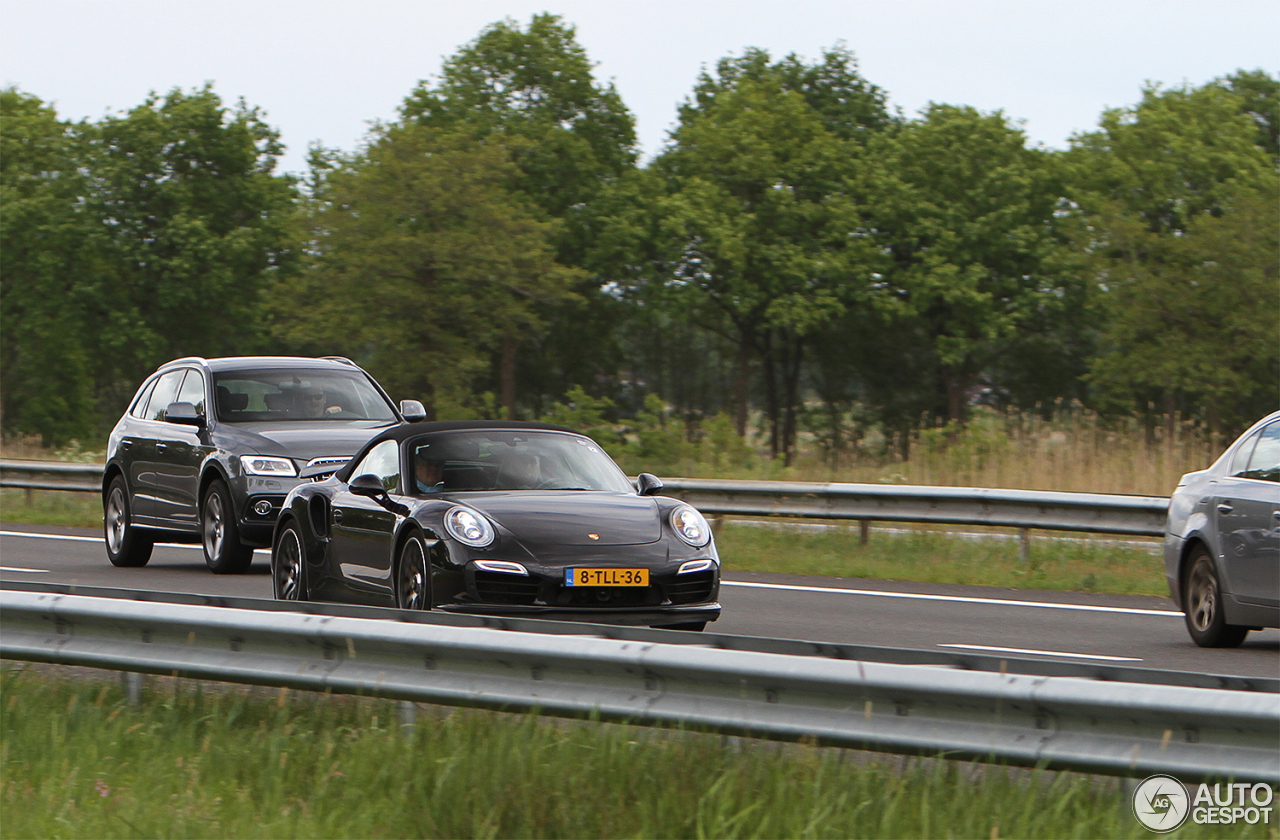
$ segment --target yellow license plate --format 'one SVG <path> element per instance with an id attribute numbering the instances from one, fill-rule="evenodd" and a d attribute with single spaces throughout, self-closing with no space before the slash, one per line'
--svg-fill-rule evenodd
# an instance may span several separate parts
<path id="1" fill-rule="evenodd" d="M 605 586 L 626 586 L 643 587 L 649 585 L 649 569 L 600 568 L 565 568 L 565 585 L 598 587 Z"/>

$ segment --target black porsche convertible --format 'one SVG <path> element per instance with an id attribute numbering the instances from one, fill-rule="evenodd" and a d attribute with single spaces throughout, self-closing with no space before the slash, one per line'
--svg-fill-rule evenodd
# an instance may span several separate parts
<path id="1" fill-rule="evenodd" d="M 274 597 L 284 600 L 333 600 L 420 609 L 561 618 L 698 630 L 717 618 L 720 564 L 710 527 L 699 512 L 682 501 L 658 495 L 663 484 L 651 474 L 641 474 L 635 486 L 597 443 L 568 429 L 536 422 L 420 422 L 391 428 L 372 438 L 342 469 L 319 466 L 302 471 L 301 477 L 311 479 L 292 490 L 283 504 L 271 545 Z"/>

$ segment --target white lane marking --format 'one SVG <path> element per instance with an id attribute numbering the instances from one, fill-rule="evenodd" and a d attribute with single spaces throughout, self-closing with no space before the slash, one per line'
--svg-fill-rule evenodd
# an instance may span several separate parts
<path id="1" fill-rule="evenodd" d="M 94 542 L 102 543 L 103 537 L 89 537 L 66 535 L 49 534 L 24 532 L 0 531 L 0 536 L 10 536 L 31 538 L 61 540 L 73 541 Z"/>
<path id="2" fill-rule="evenodd" d="M 0 566 L 0 572 L 10 572 L 33 573 L 47 573 L 49 570 L 39 569 L 35 569 L 16 567 Z"/>
<path id="3" fill-rule="evenodd" d="M 1027 607 L 1064 610 L 1157 616 L 1182 617 L 1183 613 L 1177 611 L 1114 607 L 1066 603 L 1059 603 L 944 595 L 853 589 L 732 581 L 722 580 L 720 585 L 739 587 L 879 597 L 991 605 Z"/>
<path id="4" fill-rule="evenodd" d="M 1020 654 L 1044 656 L 1055 656 L 1086 659 L 1110 661 L 1130 661 L 1137 662 L 1144 661 L 1140 658 L 1115 656 L 1107 655 L 1085 654 L 1065 652 L 978 645 L 973 645 L 953 643 L 941 643 L 937 646 L 948 648 L 952 648 L 1001 653 Z"/>
<path id="5" fill-rule="evenodd" d="M 47 534 L 42 533 L 26 532 L 0 531 L 0 536 L 5 536 L 83 542 L 103 544 L 103 537 L 89 537 L 73 535 Z M 198 544 L 156 543 L 156 547 L 161 547 L 203 551 L 202 547 Z M 255 551 L 269 553 L 269 549 L 256 549 Z"/>

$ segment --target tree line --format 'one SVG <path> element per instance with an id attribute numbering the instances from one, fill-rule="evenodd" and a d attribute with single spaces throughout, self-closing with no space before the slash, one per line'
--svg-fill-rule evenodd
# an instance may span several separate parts
<path id="1" fill-rule="evenodd" d="M 255 107 L 224 103 L 211 87 L 152 96 L 131 111 L 71 124 L 30 92 L 0 91 L 0 405 L 5 432 L 43 435 L 48 443 L 103 434 L 146 372 L 174 356 L 285 353 L 350 355 L 399 397 L 421 398 L 434 418 L 554 416 L 574 394 L 625 417 L 654 410 L 653 393 L 683 418 L 727 417 L 740 436 L 758 415 L 772 454 L 790 461 L 802 430 L 836 453 L 874 423 L 903 448 L 919 424 L 963 423 L 975 403 L 1045 412 L 1067 403 L 1156 423 L 1191 417 L 1215 435 L 1238 429 L 1280 404 L 1277 131 L 1280 126 L 1280 81 L 1263 71 L 1238 71 L 1199 87 L 1147 87 L 1136 104 L 1103 112 L 1096 129 L 1074 136 L 1065 152 L 1035 147 L 1005 114 L 935 103 L 913 118 L 890 110 L 885 91 L 861 76 L 854 54 L 838 44 L 813 61 L 748 48 L 700 75 L 663 150 L 649 163 L 639 163 L 632 116 L 612 85 L 597 79 L 570 23 L 542 14 L 523 26 L 509 19 L 489 26 L 407 94 L 394 121 L 377 124 L 355 152 L 313 147 L 304 177 L 276 173 L 281 140 Z"/>

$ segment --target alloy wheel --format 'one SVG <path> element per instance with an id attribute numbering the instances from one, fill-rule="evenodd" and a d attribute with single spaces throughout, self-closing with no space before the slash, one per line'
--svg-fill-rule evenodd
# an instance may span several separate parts
<path id="1" fill-rule="evenodd" d="M 276 571 L 277 597 L 282 600 L 301 601 L 302 551 L 297 533 L 293 528 L 289 528 L 282 534 L 276 554 Z"/>
<path id="2" fill-rule="evenodd" d="M 1188 587 L 1189 614 L 1193 625 L 1200 633 L 1206 631 L 1213 622 L 1216 612 L 1217 588 L 1215 578 L 1203 559 L 1193 568 Z"/>
<path id="3" fill-rule="evenodd" d="M 225 535 L 225 527 L 222 501 L 220 495 L 216 493 L 210 493 L 206 500 L 203 521 L 203 539 L 206 555 L 211 558 L 219 558 Z"/>
<path id="4" fill-rule="evenodd" d="M 421 540 L 415 537 L 407 542 L 402 552 L 399 575 L 400 608 L 410 610 L 420 610 L 425 608 L 426 600 L 426 563 Z"/>
<path id="5" fill-rule="evenodd" d="M 125 505 L 122 491 L 118 486 L 112 488 L 108 500 L 105 514 L 106 532 L 106 538 L 109 550 L 114 555 L 119 554 L 123 549 L 126 521 Z"/>

